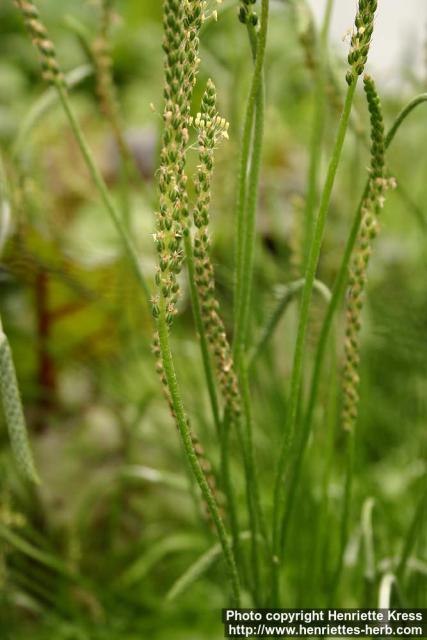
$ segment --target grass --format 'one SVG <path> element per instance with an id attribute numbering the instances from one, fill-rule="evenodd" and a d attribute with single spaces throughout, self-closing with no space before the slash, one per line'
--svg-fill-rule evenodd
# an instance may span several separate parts
<path id="1" fill-rule="evenodd" d="M 33 2 L 16 2 L 42 61 L 43 74 L 50 87 L 30 105 L 10 140 L 2 144 L 14 226 L 4 243 L 5 264 L 12 277 L 0 309 L 5 323 L 2 346 L 11 344 L 18 370 L 3 366 L 2 388 L 13 382 L 15 404 L 20 385 L 42 486 L 28 487 L 15 473 L 7 443 L 2 446 L 0 516 L 1 610 L 14 637 L 115 638 L 188 636 L 190 618 L 200 637 L 221 637 L 219 609 L 224 606 L 425 606 L 425 449 L 422 432 L 427 351 L 421 346 L 427 308 L 424 281 L 416 275 L 425 249 L 425 237 L 409 230 L 404 202 L 420 203 L 427 193 L 407 171 L 414 136 L 421 136 L 424 93 L 420 93 L 400 111 L 400 97 L 383 98 L 384 118 L 393 123 L 385 134 L 375 87 L 365 78 L 368 107 L 357 81 L 367 68 L 377 2 L 360 1 L 347 64 L 330 51 L 329 27 L 335 3 L 328 2 L 319 34 L 310 19 L 308 40 L 294 32 L 294 3 L 280 8 L 266 1 L 238 4 L 241 26 L 234 15 L 235 3 L 223 3 L 216 25 L 214 3 L 165 1 L 162 7 L 150 2 L 154 54 L 137 70 L 132 56 L 145 53 L 131 47 L 129 13 L 118 27 L 110 3 L 67 20 L 69 31 L 94 65 L 65 74 L 50 35 L 58 30 L 48 10 L 41 19 Z M 157 169 L 142 187 L 138 154 L 147 154 L 145 146 L 134 154 L 126 120 L 139 111 L 143 91 L 149 103 L 163 92 L 164 110 L 151 116 L 157 128 L 158 149 L 150 149 Z M 81 252 L 92 224 L 97 234 L 114 223 L 113 256 L 90 265 L 69 249 L 80 217 L 86 233 L 76 239 Z M 27 476 L 35 476 L 21 404 L 18 417 L 8 409 L 9 394 L 3 393 L 5 416 L 16 460 Z M 384 194 L 379 182 L 402 173 L 405 201 L 390 193 L 381 216 L 384 226 L 381 240 L 365 243 L 369 217 L 378 213 Z M 304 231 L 289 239 L 290 186 L 293 168 L 301 178 L 304 203 L 293 227 Z M 32 149 L 44 147 L 56 149 L 72 179 L 63 185 L 60 171 L 51 176 Z M 49 285 L 28 324 L 23 319 L 34 298 L 33 275 L 44 271 Z M 108 170 L 98 144 L 101 133 L 114 141 L 119 167 Z M 312 49 L 314 68 L 304 69 L 300 41 Z M 391 324 L 397 289 L 401 298 L 398 330 Z M 359 204 L 345 183 L 349 178 L 362 185 Z M 335 76 L 341 113 L 328 101 Z M 24 244 L 32 262 L 21 267 L 16 257 Z M 302 259 L 303 272 L 295 280 L 294 247 Z M 24 35 L 15 22 L 10 28 L 26 51 Z M 111 43 L 123 32 L 119 56 Z M 402 238 L 402 253 L 386 244 Z M 164 61 L 161 69 L 160 24 L 163 28 Z M 93 52 L 91 39 L 102 38 L 102 48 Z M 283 18 L 290 44 L 283 45 Z M 308 134 L 303 126 L 314 109 Z M 322 158 L 330 158 L 323 177 Z"/>

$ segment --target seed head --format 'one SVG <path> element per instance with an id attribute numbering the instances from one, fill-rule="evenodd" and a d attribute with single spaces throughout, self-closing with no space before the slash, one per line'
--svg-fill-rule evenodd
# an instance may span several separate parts
<path id="1" fill-rule="evenodd" d="M 40 55 L 44 80 L 51 84 L 63 83 L 63 76 L 56 57 L 55 47 L 50 39 L 46 28 L 41 19 L 37 8 L 31 0 L 15 0 L 16 5 L 23 17 L 27 28 L 31 36 L 34 45 L 38 50 Z"/>
<path id="2" fill-rule="evenodd" d="M 377 9 L 377 0 L 359 0 L 358 11 L 356 15 L 355 23 L 351 39 L 350 51 L 348 55 L 348 61 L 351 68 L 347 73 L 346 77 L 348 84 L 352 83 L 356 77 L 362 75 L 364 71 L 368 56 L 374 27 L 374 23 L 375 13 Z"/>
<path id="3" fill-rule="evenodd" d="M 372 253 L 372 242 L 377 236 L 379 232 L 378 216 L 384 204 L 386 191 L 394 185 L 394 180 L 386 178 L 385 157 L 384 125 L 380 100 L 373 79 L 366 75 L 363 82 L 367 99 L 371 125 L 371 152 L 370 175 L 367 195 L 362 206 L 362 219 L 357 242 L 351 264 L 349 279 L 350 287 L 347 294 L 346 337 L 344 345 L 345 357 L 343 380 L 343 399 L 342 422 L 344 430 L 352 431 L 357 418 L 359 398 L 357 392 L 359 384 L 359 335 L 361 328 L 361 317 L 369 263 Z"/>

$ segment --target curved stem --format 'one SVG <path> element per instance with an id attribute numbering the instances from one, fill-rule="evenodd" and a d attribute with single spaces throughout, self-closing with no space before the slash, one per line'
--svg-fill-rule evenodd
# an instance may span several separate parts
<path id="1" fill-rule="evenodd" d="M 166 320 L 164 305 L 161 305 L 159 318 L 157 324 L 163 366 L 177 425 L 183 444 L 186 456 L 200 490 L 207 505 L 218 535 L 227 569 L 232 591 L 234 606 L 238 606 L 240 601 L 240 593 L 239 580 L 235 560 L 229 538 L 222 520 L 216 500 L 210 488 L 195 452 L 187 419 L 185 414 L 174 366 L 169 337 L 169 331 Z"/>
<path id="2" fill-rule="evenodd" d="M 280 321 L 289 305 L 294 299 L 299 292 L 303 289 L 305 280 L 302 278 L 285 286 L 284 291 L 271 314 L 268 318 L 266 323 L 260 332 L 260 336 L 251 350 L 248 360 L 248 369 L 250 370 L 254 365 L 257 358 L 270 341 Z M 326 285 L 319 280 L 315 280 L 314 287 L 323 297 L 328 304 L 331 298 L 331 293 Z"/>
<path id="3" fill-rule="evenodd" d="M 392 603 L 393 593 L 394 592 L 400 607 L 404 607 L 405 605 L 398 581 L 395 575 L 391 573 L 386 573 L 383 577 L 380 583 L 379 591 L 379 595 L 378 608 L 383 609 L 388 609 L 392 607 Z"/>
<path id="4" fill-rule="evenodd" d="M 203 321 L 199 297 L 195 280 L 195 269 L 192 243 L 190 235 L 184 235 L 184 241 L 187 263 L 187 267 L 190 287 L 190 291 L 194 320 L 199 338 L 204 370 L 213 417 L 218 436 L 220 435 L 221 421 L 215 383 L 215 377 L 212 368 L 209 352 L 208 342 Z"/>
<path id="5" fill-rule="evenodd" d="M 427 93 L 422 93 L 417 96 L 408 103 L 402 110 L 398 115 L 395 120 L 386 137 L 385 142 L 387 148 L 390 145 L 394 138 L 397 132 L 404 121 L 417 106 L 422 103 L 427 101 Z"/>
<path id="6" fill-rule="evenodd" d="M 66 90 L 60 82 L 56 82 L 55 86 L 58 92 L 59 97 L 68 120 L 80 149 L 85 162 L 106 209 L 122 241 L 126 253 L 139 283 L 144 292 L 148 304 L 150 297 L 150 292 L 143 273 L 137 253 L 137 251 L 128 233 L 123 219 L 114 202 L 92 156 L 91 152 L 84 135 L 76 118 L 72 110 Z"/>
<path id="7" fill-rule="evenodd" d="M 13 158 L 19 158 L 20 154 L 25 150 L 28 143 L 28 139 L 39 122 L 55 105 L 58 99 L 58 94 L 55 87 L 49 86 L 45 91 L 34 103 L 23 118 L 18 130 L 11 149 L 11 154 Z M 86 64 L 75 68 L 69 72 L 64 76 L 64 81 L 68 90 L 76 88 L 95 72 L 92 66 Z"/>
<path id="8" fill-rule="evenodd" d="M 274 495 L 273 550 L 275 555 L 273 584 L 275 597 L 278 598 L 279 567 L 282 552 L 281 548 L 284 502 L 283 482 L 287 455 L 293 441 L 297 416 L 298 402 L 301 386 L 306 337 L 312 292 L 323 239 L 327 213 L 329 209 L 331 196 L 348 126 L 353 101 L 358 80 L 354 79 L 348 87 L 346 98 L 342 114 L 323 192 L 308 259 L 304 287 L 302 297 L 300 317 L 295 350 L 290 393 L 287 415 L 287 428 L 282 443 L 277 471 Z"/>

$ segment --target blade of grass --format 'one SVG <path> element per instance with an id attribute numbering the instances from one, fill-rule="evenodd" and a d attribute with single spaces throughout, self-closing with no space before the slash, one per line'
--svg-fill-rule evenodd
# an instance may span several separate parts
<path id="1" fill-rule="evenodd" d="M 180 491 L 188 491 L 188 483 L 182 476 L 172 473 L 141 465 L 129 465 L 123 467 L 120 472 L 123 478 L 131 480 L 140 480 L 154 484 L 158 484 Z"/>
<path id="2" fill-rule="evenodd" d="M 167 593 L 166 598 L 167 601 L 172 601 L 176 599 L 205 573 L 206 573 L 220 555 L 221 553 L 221 547 L 218 542 L 199 557 L 179 578 L 177 578 Z M 248 531 L 240 533 L 240 541 L 245 541 L 250 539 L 251 535 L 252 534 Z"/>
<path id="3" fill-rule="evenodd" d="M 2 524 L 0 524 L 0 537 L 12 547 L 35 561 L 67 578 L 77 579 L 77 577 L 71 569 L 61 561 L 51 554 L 37 548 L 26 540 Z"/>
<path id="4" fill-rule="evenodd" d="M 144 580 L 149 572 L 162 560 L 169 554 L 177 552 L 192 550 L 200 544 L 200 539 L 193 535 L 183 534 L 175 534 L 158 541 L 149 547 L 144 554 L 131 564 L 118 579 L 120 587 L 128 588 Z M 219 553 L 221 553 L 221 547 L 218 543 Z"/>
<path id="5" fill-rule="evenodd" d="M 395 575 L 391 573 L 386 573 L 383 577 L 380 584 L 379 591 L 379 595 L 378 608 L 383 609 L 390 609 L 392 606 L 392 601 L 393 591 L 394 591 L 399 602 L 400 606 L 404 606 L 403 597 L 401 592 L 399 588 L 399 584 Z"/>

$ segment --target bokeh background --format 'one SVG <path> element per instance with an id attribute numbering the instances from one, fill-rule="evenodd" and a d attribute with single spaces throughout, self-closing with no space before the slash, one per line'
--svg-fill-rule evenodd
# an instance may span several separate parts
<path id="1" fill-rule="evenodd" d="M 0 638 L 54 640 L 218 639 L 223 636 L 219 612 L 227 597 L 222 564 L 216 557 L 177 598 L 171 591 L 182 574 L 215 542 L 187 473 L 178 439 L 154 371 L 149 314 L 121 252 L 120 244 L 93 188 L 62 113 L 41 82 L 38 61 L 11 0 L 0 4 L 0 145 L 11 196 L 12 214 L 1 219 L 0 311 L 11 342 L 42 485 L 35 491 L 23 486 L 16 474 L 4 425 L 0 429 Z M 377 594 L 367 578 L 363 539 L 373 537 L 378 577 L 391 567 L 401 551 L 425 484 L 427 393 L 427 156 L 427 110 L 422 105 L 405 124 L 389 154 L 389 168 L 400 186 L 389 197 L 372 263 L 363 330 L 361 406 L 357 440 L 357 469 L 350 539 L 338 601 L 344 607 L 376 602 Z M 140 169 L 139 183 L 124 191 L 118 148 L 96 100 L 85 44 L 96 37 L 99 15 L 98 2 L 38 0 L 65 71 L 78 69 L 84 78 L 72 93 L 73 105 L 103 173 L 118 203 L 130 211 L 130 223 L 148 279 L 154 275 L 155 253 L 152 238 L 162 101 L 161 1 L 121 0 L 112 35 L 114 69 L 122 122 Z M 303 3 L 273 0 L 266 73 L 267 109 L 258 224 L 253 330 L 264 324 L 282 286 L 301 276 L 301 239 L 313 110 L 313 23 Z M 336 555 L 345 466 L 339 422 L 339 375 L 342 352 L 342 312 L 329 350 L 314 433 L 304 468 L 286 566 L 286 606 L 323 606 L 328 603 L 328 582 Z M 230 121 L 230 141 L 218 151 L 212 212 L 213 255 L 219 296 L 229 332 L 232 309 L 233 223 L 239 137 L 252 64 L 244 28 L 236 18 L 235 3 L 224 0 L 218 22 L 209 22 L 202 35 L 200 80 L 195 97 L 195 110 L 208 76 L 217 84 L 220 112 Z M 381 0 L 370 68 L 383 94 L 387 127 L 410 98 L 426 90 L 427 64 L 426 3 L 421 0 Z M 290 307 L 269 348 L 264 351 L 252 383 L 256 426 L 255 441 L 264 504 L 270 511 L 275 457 L 283 427 L 298 307 Z M 330 210 L 318 278 L 332 287 L 352 218 L 367 176 L 369 121 L 362 91 L 358 95 Z M 212 425 L 186 283 L 174 329 L 174 350 L 187 407 L 213 466 L 218 465 L 218 448 Z M 326 127 L 321 164 L 322 177 L 332 145 L 345 89 L 346 45 L 341 39 L 354 20 L 355 1 L 337 0 L 332 29 Z M 427 552 L 425 528 L 416 543 L 407 585 L 410 606 L 427 606 Z M 324 307 L 321 296 L 312 305 L 307 368 L 309 374 Z M 242 465 L 235 442 L 234 476 L 240 502 L 244 503 Z M 324 3 L 311 0 L 316 25 Z M 326 478 L 326 509 L 320 491 Z M 373 521 L 365 521 L 374 499 Z M 189 175 L 197 163 L 190 155 Z"/>

